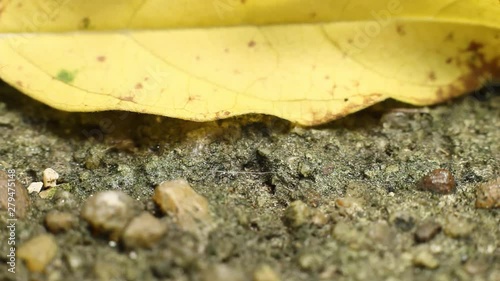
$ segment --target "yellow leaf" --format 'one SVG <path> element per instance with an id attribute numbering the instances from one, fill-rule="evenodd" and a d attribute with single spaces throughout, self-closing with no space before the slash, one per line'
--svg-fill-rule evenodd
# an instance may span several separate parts
<path id="1" fill-rule="evenodd" d="M 304 125 L 320 124 L 348 114 L 390 97 L 417 105 L 434 104 L 478 88 L 487 80 L 500 79 L 500 3 L 496 0 L 441 0 L 437 1 L 385 0 L 318 0 L 314 1 L 284 0 L 185 0 L 171 1 L 155 0 L 145 1 L 42 0 L 36 1 L 0 1 L 0 78 L 32 97 L 59 109 L 71 111 L 94 111 L 115 109 L 149 113 L 199 121 L 210 120 L 248 113 L 272 114 Z"/>

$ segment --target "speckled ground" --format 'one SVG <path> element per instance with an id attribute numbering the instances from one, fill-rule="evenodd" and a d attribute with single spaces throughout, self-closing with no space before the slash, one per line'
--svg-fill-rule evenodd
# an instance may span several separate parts
<path id="1" fill-rule="evenodd" d="M 160 117 L 121 112 L 89 113 L 67 113 L 48 108 L 2 84 L 0 88 L 0 169 L 15 169 L 17 178 L 25 185 L 41 179 L 41 172 L 49 166 L 60 174 L 59 182 L 71 193 L 67 198 L 42 199 L 30 194 L 31 206 L 27 218 L 18 221 L 16 236 L 19 245 L 39 234 L 48 232 L 42 224 L 47 212 L 55 209 L 79 216 L 81 206 L 88 196 L 102 190 L 121 190 L 141 202 L 146 210 L 160 217 L 151 199 L 154 186 L 165 180 L 185 178 L 197 192 L 207 198 L 217 227 L 205 238 L 180 230 L 169 218 L 161 217 L 169 226 L 166 236 L 151 250 L 140 249 L 130 252 L 92 235 L 82 219 L 70 230 L 53 236 L 58 246 L 56 257 L 42 273 L 30 273 L 22 262 L 18 261 L 15 275 L 6 271 L 7 231 L 0 232 L 0 280 L 211 280 L 273 280 L 268 268 L 282 280 L 481 280 L 500 281 L 500 209 L 476 209 L 475 191 L 479 184 L 500 177 L 500 95 L 492 93 L 478 93 L 430 108 L 412 108 L 403 104 L 388 102 L 323 126 L 312 128 L 296 127 L 286 121 L 264 116 L 250 116 L 208 123 L 195 123 Z M 415 187 L 424 175 L 436 168 L 449 169 L 457 182 L 456 191 L 448 196 L 419 190 Z M 430 223 L 438 226 L 434 237 L 418 244 L 414 233 Z M 0 211 L 0 224 L 7 224 L 6 211 Z"/>

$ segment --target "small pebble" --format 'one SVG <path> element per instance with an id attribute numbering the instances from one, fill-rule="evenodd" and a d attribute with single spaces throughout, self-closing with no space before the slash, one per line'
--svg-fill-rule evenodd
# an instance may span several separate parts
<path id="1" fill-rule="evenodd" d="M 16 175 L 11 173 L 10 174 L 5 171 L 0 170 L 0 209 L 9 211 L 8 214 L 9 218 L 13 218 L 16 217 L 21 219 L 25 217 L 29 209 L 30 204 L 29 197 L 27 190 L 21 183 L 17 180 L 12 181 L 12 177 Z M 8 208 L 10 198 L 13 190 L 15 190 L 15 212 L 11 212 Z M 13 182 L 15 187 L 9 186 L 9 182 L 11 186 Z"/>
<path id="2" fill-rule="evenodd" d="M 326 214 L 319 210 L 314 209 L 311 219 L 312 223 L 317 226 L 321 227 L 325 225 L 329 222 L 330 217 Z"/>
<path id="3" fill-rule="evenodd" d="M 253 276 L 253 281 L 279 281 L 281 280 L 277 273 L 268 265 L 261 265 L 254 271 Z"/>
<path id="4" fill-rule="evenodd" d="M 298 200 L 291 203 L 286 209 L 284 213 L 284 217 L 283 218 L 284 222 L 288 227 L 297 228 L 303 225 L 308 222 L 310 217 L 311 211 L 307 205 L 303 201 Z"/>
<path id="5" fill-rule="evenodd" d="M 165 234 L 167 230 L 166 224 L 163 223 L 158 219 L 153 216 L 147 212 L 143 212 L 138 216 L 132 219 L 123 232 L 122 241 L 126 248 L 130 249 L 143 247 L 146 248 L 152 248 Z"/>
<path id="6" fill-rule="evenodd" d="M 434 192 L 441 194 L 448 194 L 452 193 L 455 189 L 456 185 L 455 180 L 451 172 L 445 169 L 435 169 L 422 178 L 418 186 L 421 190 Z"/>
<path id="7" fill-rule="evenodd" d="M 348 196 L 345 197 L 336 199 L 335 203 L 337 208 L 338 208 L 340 214 L 345 216 L 354 217 L 363 212 L 363 202 L 364 201 L 359 198 Z"/>
<path id="8" fill-rule="evenodd" d="M 367 244 L 366 238 L 362 232 L 358 230 L 352 225 L 345 222 L 339 221 L 335 226 L 332 231 L 332 236 L 337 240 L 347 245 L 352 249 L 359 249 Z"/>
<path id="9" fill-rule="evenodd" d="M 34 193 L 32 192 L 38 193 L 42 190 L 43 186 L 43 182 L 32 182 L 28 187 L 27 189 L 29 194 Z"/>
<path id="10" fill-rule="evenodd" d="M 98 148 L 94 147 L 87 152 L 87 155 L 84 160 L 84 165 L 86 169 L 92 170 L 96 169 L 100 166 L 102 158 L 104 157 L 104 151 Z"/>
<path id="11" fill-rule="evenodd" d="M 416 242 L 421 243 L 429 241 L 433 239 L 441 230 L 441 225 L 435 222 L 428 221 L 418 226 L 414 234 L 414 238 Z"/>
<path id="12" fill-rule="evenodd" d="M 488 270 L 488 265 L 491 263 L 486 259 L 471 259 L 473 260 L 469 260 L 464 264 L 464 268 L 466 272 L 472 275 L 478 275 Z"/>
<path id="13" fill-rule="evenodd" d="M 310 165 L 306 164 L 308 163 L 301 162 L 300 164 L 299 162 L 299 174 L 304 177 L 308 177 L 312 174 L 313 170 Z"/>
<path id="14" fill-rule="evenodd" d="M 396 235 L 395 231 L 390 227 L 386 221 L 379 221 L 371 224 L 368 230 L 368 237 L 372 243 L 369 243 L 373 246 L 389 247 L 394 244 L 395 239 Z"/>
<path id="15" fill-rule="evenodd" d="M 391 220 L 395 227 L 400 230 L 405 232 L 409 231 L 413 229 L 415 225 L 415 220 L 412 214 L 404 212 L 399 212 L 395 214 L 394 215 Z"/>
<path id="16" fill-rule="evenodd" d="M 70 250 L 63 252 L 63 258 L 66 263 L 71 271 L 74 272 L 79 271 L 77 270 L 82 270 L 83 266 L 85 266 L 87 259 L 86 260 L 86 255 L 82 255 L 80 251 L 81 249 L 75 247 Z M 78 246 L 81 247 L 83 246 Z"/>
<path id="17" fill-rule="evenodd" d="M 471 233 L 475 226 L 471 223 L 465 218 L 460 218 L 454 215 L 450 215 L 446 217 L 445 223 L 443 227 L 443 230 L 446 235 L 452 238 L 459 238 L 466 237 Z"/>
<path id="18" fill-rule="evenodd" d="M 49 234 L 41 234 L 31 239 L 26 242 L 21 244 L 18 250 L 18 257 L 23 260 L 26 264 L 28 269 L 32 272 L 42 272 L 50 263 L 56 255 L 58 250 L 58 247 L 55 240 L 53 236 Z"/>
<path id="19" fill-rule="evenodd" d="M 126 280 L 123 275 L 128 271 L 128 268 L 124 268 L 123 263 L 121 264 L 119 263 L 119 259 L 116 254 L 112 255 L 109 254 L 104 257 L 98 257 L 95 261 L 93 268 L 92 273 L 95 277 L 91 280 L 96 281 L 109 281 Z"/>
<path id="20" fill-rule="evenodd" d="M 185 230 L 196 232 L 205 232 L 212 227 L 212 219 L 209 210 L 209 205 L 206 198 L 196 193 L 191 187 L 186 180 L 182 179 L 163 182 L 155 188 L 153 196 L 153 201 L 158 205 L 162 212 L 176 218 L 176 222 Z"/>
<path id="21" fill-rule="evenodd" d="M 475 204 L 476 208 L 500 208 L 500 176 L 499 178 L 479 185 L 476 190 L 476 200 Z"/>
<path id="22" fill-rule="evenodd" d="M 413 263 L 415 266 L 428 268 L 429 269 L 434 269 L 438 267 L 439 266 L 439 262 L 429 251 L 425 250 L 420 250 L 413 258 Z"/>
<path id="23" fill-rule="evenodd" d="M 306 254 L 301 254 L 298 259 L 298 262 L 299 266 L 302 270 L 309 271 L 319 271 L 323 266 L 323 260 L 321 256 L 317 254 L 311 253 L 304 253 Z"/>
<path id="24" fill-rule="evenodd" d="M 201 276 L 200 280 L 203 281 L 246 281 L 247 279 L 243 272 L 239 270 L 232 268 L 227 265 L 223 264 L 219 264 L 217 265 L 211 266 L 201 272 Z"/>
<path id="25" fill-rule="evenodd" d="M 131 219 L 137 215 L 140 210 L 140 208 L 135 200 L 128 195 L 120 191 L 104 191 L 98 193 L 91 197 L 85 202 L 81 212 L 82 218 L 88 222 L 92 228 L 95 234 L 104 234 L 109 235 L 109 239 L 113 241 L 117 241 L 126 225 L 128 224 Z"/>
<path id="26" fill-rule="evenodd" d="M 50 211 L 45 217 L 45 224 L 46 228 L 52 233 L 55 234 L 59 233 L 64 232 L 70 229 L 76 224 L 77 220 L 75 216 L 70 213 L 66 212 L 54 211 Z"/>
<path id="27" fill-rule="evenodd" d="M 59 178 L 59 174 L 54 170 L 52 168 L 48 168 L 44 170 L 42 174 L 43 182 L 43 187 L 46 188 L 52 187 L 57 185 L 57 179 Z"/>

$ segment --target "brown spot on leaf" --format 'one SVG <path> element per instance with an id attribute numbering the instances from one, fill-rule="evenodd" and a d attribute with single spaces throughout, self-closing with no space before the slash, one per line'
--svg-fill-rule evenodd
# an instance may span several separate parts
<path id="1" fill-rule="evenodd" d="M 429 100 L 425 103 L 431 103 L 440 102 L 480 88 L 485 81 L 500 79 L 500 55 L 487 60 L 484 54 L 480 52 L 482 44 L 475 43 L 468 45 L 470 46 L 466 49 L 472 52 L 471 58 L 465 62 L 468 69 L 466 73 L 460 76 L 454 81 L 448 85 L 439 88 L 436 93 L 437 97 L 436 101 Z"/>
<path id="2" fill-rule="evenodd" d="M 310 111 L 313 116 L 313 120 L 307 125 L 312 126 L 321 124 L 325 123 L 329 121 L 338 119 L 349 114 L 360 110 L 376 103 L 383 100 L 383 95 L 379 93 L 374 93 L 363 97 L 363 101 L 361 103 L 357 103 L 347 104 L 341 112 L 333 112 L 329 111 L 324 114 L 319 114 L 315 111 Z"/>
<path id="3" fill-rule="evenodd" d="M 97 59 L 97 61 L 102 62 L 103 62 L 107 59 L 106 58 L 105 56 L 98 56 Z"/>
<path id="4" fill-rule="evenodd" d="M 335 90 L 337 87 L 336 83 L 335 85 L 334 83 L 332 87 L 330 91 L 329 89 L 329 94 L 333 97 L 335 93 Z"/>
<path id="5" fill-rule="evenodd" d="M 402 36 L 406 35 L 406 32 L 403 26 L 399 24 L 399 25 L 396 26 L 396 30 L 399 35 Z"/>
<path id="6" fill-rule="evenodd" d="M 127 96 L 119 97 L 120 100 L 130 102 L 134 102 L 134 96 L 130 95 L 131 96 Z"/>
<path id="7" fill-rule="evenodd" d="M 469 45 L 466 50 L 466 51 L 471 52 L 477 53 L 480 49 L 484 47 L 484 45 L 480 43 L 473 41 L 472 40 L 469 44 Z"/>
<path id="8" fill-rule="evenodd" d="M 23 83 L 22 82 L 18 80 L 17 82 L 16 80 L 16 85 L 20 87 L 23 87 Z"/>
<path id="9" fill-rule="evenodd" d="M 225 48 L 224 51 L 225 53 L 229 53 L 229 49 L 227 48 Z"/>
<path id="10" fill-rule="evenodd" d="M 138 83 L 135 85 L 135 89 L 142 89 L 143 87 L 144 86 L 140 83 Z"/>
<path id="11" fill-rule="evenodd" d="M 431 71 L 428 75 L 429 80 L 434 81 L 436 80 L 436 76 L 434 71 Z"/>
<path id="12" fill-rule="evenodd" d="M 188 97 L 188 101 L 187 101 L 188 103 L 193 101 L 201 99 L 200 98 L 200 96 L 198 95 L 189 95 Z"/>
<path id="13" fill-rule="evenodd" d="M 443 99 L 444 95 L 443 90 L 442 88 L 439 88 L 436 93 L 436 94 L 439 99 Z"/>
<path id="14" fill-rule="evenodd" d="M 330 90 L 328 90 L 328 92 L 330 95 L 330 96 L 334 97 L 335 95 L 335 90 L 337 86 L 334 84 Z"/>
<path id="15" fill-rule="evenodd" d="M 450 57 L 448 58 L 447 58 L 445 62 L 448 64 L 450 64 L 451 63 L 453 59 Z"/>
<path id="16" fill-rule="evenodd" d="M 90 25 L 90 19 L 87 17 L 86 17 L 82 19 L 80 23 L 80 28 L 83 29 L 88 29 Z"/>
<path id="17" fill-rule="evenodd" d="M 215 113 L 217 119 L 221 119 L 228 116 L 229 114 L 230 116 L 230 112 L 225 110 L 222 110 Z"/>
<path id="18" fill-rule="evenodd" d="M 309 16 L 311 17 L 309 18 L 316 18 L 317 14 L 316 12 L 311 12 Z"/>
<path id="19" fill-rule="evenodd" d="M 454 39 L 454 34 L 455 33 L 451 32 L 450 33 L 449 32 L 445 38 L 445 41 L 453 41 Z"/>
<path id="20" fill-rule="evenodd" d="M 254 47 L 256 44 L 256 42 L 252 40 L 248 42 L 248 47 Z"/>

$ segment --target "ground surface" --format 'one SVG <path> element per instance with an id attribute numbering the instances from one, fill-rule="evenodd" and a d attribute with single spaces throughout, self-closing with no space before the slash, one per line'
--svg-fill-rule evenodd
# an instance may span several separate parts
<path id="1" fill-rule="evenodd" d="M 92 113 L 67 113 L 54 110 L 28 98 L 3 84 L 0 88 L 0 169 L 15 169 L 17 178 L 26 186 L 41 179 L 43 170 L 50 166 L 62 176 L 58 180 L 70 193 L 66 199 L 41 199 L 35 194 L 30 195 L 31 206 L 27 217 L 17 222 L 16 238 L 19 246 L 36 235 L 48 232 L 43 224 L 46 214 L 53 209 L 72 214 L 79 218 L 78 225 L 66 232 L 54 235 L 58 248 L 56 256 L 43 273 L 30 273 L 22 262 L 18 261 L 15 275 L 6 271 L 7 231 L 1 231 L 0 280 L 211 280 L 250 280 L 257 270 L 256 280 L 273 280 L 273 273 L 283 280 L 500 280 L 500 209 L 476 209 L 475 191 L 479 184 L 500 177 L 500 95 L 491 93 L 471 95 L 446 104 L 428 108 L 411 109 L 405 105 L 387 103 L 320 127 L 302 128 L 272 117 L 254 116 L 201 124 L 160 117 L 120 112 Z M 126 250 L 90 233 L 84 220 L 79 217 L 81 206 L 91 194 L 110 189 L 123 191 L 142 203 L 143 207 L 169 225 L 167 235 L 152 249 Z M 159 214 L 151 200 L 154 187 L 163 180 L 185 178 L 196 192 L 207 198 L 216 228 L 207 236 L 199 236 L 179 229 L 172 220 Z M 445 168 L 452 172 L 457 184 L 456 191 L 448 196 L 419 190 L 415 187 L 423 176 L 436 168 Z M 415 231 L 427 223 L 435 223 L 441 230 L 426 242 L 416 243 Z M 0 223 L 7 224 L 6 211 L 0 211 Z"/>

